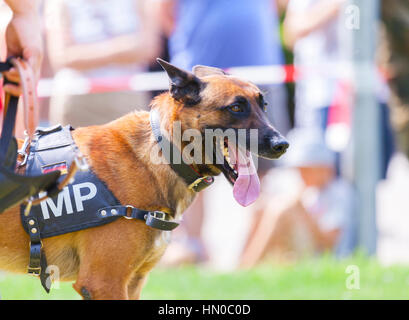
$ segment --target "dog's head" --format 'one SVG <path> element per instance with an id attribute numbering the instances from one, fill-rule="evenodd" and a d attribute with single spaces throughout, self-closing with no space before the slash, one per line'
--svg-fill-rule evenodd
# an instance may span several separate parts
<path id="1" fill-rule="evenodd" d="M 262 93 L 258 87 L 251 83 L 227 74 L 221 69 L 203 66 L 195 66 L 192 73 L 178 68 L 158 58 L 159 63 L 167 73 L 170 81 L 169 97 L 171 101 L 166 108 L 171 108 L 170 112 L 172 121 L 180 121 L 182 131 L 188 129 L 195 129 L 202 134 L 203 140 L 201 140 L 203 151 L 206 147 L 205 136 L 209 129 L 227 132 L 229 130 L 235 132 L 237 139 L 234 143 L 226 137 L 218 141 L 214 140 L 214 150 L 219 150 L 223 157 L 223 161 L 217 160 L 217 152 L 212 153 L 212 161 L 205 160 L 205 155 L 209 156 L 208 152 L 204 152 L 203 162 L 196 165 L 202 175 L 218 175 L 221 171 L 233 185 L 247 183 L 251 185 L 246 187 L 251 189 L 252 185 L 256 184 L 255 189 L 259 188 L 258 178 L 256 173 L 250 152 L 264 158 L 271 159 L 276 159 L 284 153 L 289 145 L 279 132 L 272 126 L 266 116 L 266 105 Z M 243 135 L 244 131 L 245 139 L 240 139 Z M 247 179 L 239 176 L 247 175 Z M 244 172 L 247 167 L 247 174 Z"/>

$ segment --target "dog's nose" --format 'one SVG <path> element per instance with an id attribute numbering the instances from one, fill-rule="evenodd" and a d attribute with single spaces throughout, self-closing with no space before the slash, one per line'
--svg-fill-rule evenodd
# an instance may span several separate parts
<path id="1" fill-rule="evenodd" d="M 285 153 L 289 146 L 289 144 L 285 139 L 281 138 L 275 138 L 271 139 L 270 140 L 270 147 L 277 157 L 283 155 L 281 154 Z"/>
<path id="2" fill-rule="evenodd" d="M 268 159 L 278 159 L 281 155 L 285 153 L 289 146 L 289 144 L 281 134 L 274 132 L 273 134 L 269 134 L 264 136 L 261 143 L 259 143 L 258 156 Z"/>

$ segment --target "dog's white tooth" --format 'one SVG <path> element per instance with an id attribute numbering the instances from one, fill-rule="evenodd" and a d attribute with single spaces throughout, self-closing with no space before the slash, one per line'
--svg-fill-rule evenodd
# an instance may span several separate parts
<path id="1" fill-rule="evenodd" d="M 228 163 L 230 164 L 230 160 L 231 160 L 229 156 L 229 154 L 227 150 L 225 150 L 225 154 L 224 155 Z"/>
<path id="2" fill-rule="evenodd" d="M 226 149 L 223 145 L 222 152 L 223 150 L 223 155 L 227 158 L 229 156 L 227 148 Z"/>

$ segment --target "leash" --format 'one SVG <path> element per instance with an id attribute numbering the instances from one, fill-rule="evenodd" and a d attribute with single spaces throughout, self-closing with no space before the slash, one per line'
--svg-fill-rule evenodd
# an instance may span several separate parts
<path id="1" fill-rule="evenodd" d="M 162 133 L 160 127 L 160 113 L 155 109 L 150 110 L 150 122 L 153 134 L 158 144 L 161 149 L 163 154 L 171 167 L 185 182 L 190 190 L 197 192 L 199 192 L 211 185 L 214 181 L 214 178 L 211 176 L 203 176 L 196 171 L 192 166 L 185 163 L 182 160 L 181 163 L 174 163 L 173 158 L 173 154 L 172 150 L 180 153 L 180 150 L 173 145 Z M 184 159 L 181 157 L 178 159 Z"/>

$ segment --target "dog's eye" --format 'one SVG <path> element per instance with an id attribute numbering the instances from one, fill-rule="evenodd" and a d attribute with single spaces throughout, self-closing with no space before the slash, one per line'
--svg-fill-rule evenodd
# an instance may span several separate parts
<path id="1" fill-rule="evenodd" d="M 226 106 L 222 107 L 222 109 L 226 110 L 231 114 L 236 117 L 243 118 L 250 115 L 250 106 L 248 101 L 245 97 L 241 96 L 237 96 L 235 100 L 230 104 Z"/>
<path id="2" fill-rule="evenodd" d="M 235 105 L 231 105 L 229 108 L 231 111 L 237 113 L 244 112 L 244 111 L 243 107 L 238 104 L 233 104 Z"/>

